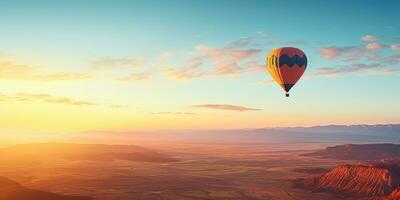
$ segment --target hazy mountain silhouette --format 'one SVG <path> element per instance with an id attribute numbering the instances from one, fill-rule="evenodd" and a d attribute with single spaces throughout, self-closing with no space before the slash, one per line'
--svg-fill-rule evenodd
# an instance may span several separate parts
<path id="1" fill-rule="evenodd" d="M 152 132 L 121 132 L 99 131 L 88 132 L 75 136 L 81 138 L 106 138 L 111 140 L 117 138 L 122 138 L 129 141 L 129 138 L 135 138 L 157 140 L 169 140 L 171 141 L 182 140 L 194 142 L 203 142 L 244 143 L 248 142 L 253 143 L 288 143 L 295 142 L 318 143 L 339 143 L 350 142 L 354 143 L 365 142 L 400 142 L 400 138 L 398 134 L 400 131 L 400 124 L 386 124 L 382 125 L 330 125 L 324 126 L 302 127 L 265 128 L 253 129 L 212 130 L 196 130 Z"/>
<path id="2" fill-rule="evenodd" d="M 39 162 L 44 159 L 57 159 L 80 160 L 103 161 L 122 160 L 148 162 L 171 162 L 176 161 L 176 159 L 149 149 L 131 145 L 114 145 L 92 144 L 83 144 L 61 143 L 34 143 L 32 144 L 19 144 L 11 147 L 0 149 L 0 161 L 6 163 L 13 163 L 17 162 L 24 163 Z"/>
<path id="3" fill-rule="evenodd" d="M 42 191 L 40 190 L 30 189 L 23 186 L 16 182 L 4 177 L 0 177 L 0 200 L 89 200 L 93 199 L 90 197 L 76 196 L 62 195 L 54 193 Z"/>
<path id="4" fill-rule="evenodd" d="M 339 145 L 331 147 L 311 153 L 303 154 L 305 156 L 315 156 L 323 158 L 343 159 L 348 160 L 371 160 L 392 159 L 396 159 L 400 158 L 400 144 L 382 143 L 384 144 L 353 144 Z"/>

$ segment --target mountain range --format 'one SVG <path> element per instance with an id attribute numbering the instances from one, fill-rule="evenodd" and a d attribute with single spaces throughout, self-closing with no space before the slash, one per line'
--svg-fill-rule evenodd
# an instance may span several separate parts
<path id="1" fill-rule="evenodd" d="M 42 191 L 40 190 L 30 189 L 21 185 L 18 183 L 5 177 L 0 177 L 0 200 L 92 200 L 92 198 L 88 197 L 78 196 L 62 195 L 54 193 Z"/>
<path id="2" fill-rule="evenodd" d="M 106 131 L 92 131 L 79 134 L 75 136 L 81 140 L 84 138 L 92 140 L 100 138 L 109 141 L 115 140 L 120 141 L 150 140 L 155 141 L 159 140 L 166 141 L 185 141 L 202 143 L 205 142 L 228 143 L 328 143 L 332 144 L 345 143 L 366 143 L 389 142 L 400 142 L 400 124 L 380 124 L 378 125 L 333 125 L 306 127 L 285 127 L 269 128 L 247 129 L 210 130 L 187 130 L 171 131 L 149 132 L 144 132 L 128 131 L 124 132 Z"/>

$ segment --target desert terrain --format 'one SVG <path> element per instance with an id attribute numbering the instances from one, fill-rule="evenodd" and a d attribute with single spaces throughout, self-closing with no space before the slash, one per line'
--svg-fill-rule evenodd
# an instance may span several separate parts
<path id="1" fill-rule="evenodd" d="M 42 191 L 63 196 L 53 200 L 62 199 L 66 196 L 76 198 L 107 200 L 158 199 L 184 200 L 195 199 L 251 199 L 314 200 L 325 199 L 329 200 L 340 199 L 381 199 L 398 194 L 398 172 L 393 168 L 388 168 L 386 163 L 396 162 L 400 146 L 383 140 L 382 135 L 375 141 L 369 137 L 361 136 L 367 139 L 360 142 L 360 135 L 349 141 L 360 144 L 348 144 L 327 138 L 316 142 L 292 141 L 286 140 L 287 136 L 279 140 L 276 136 L 274 142 L 265 142 L 266 138 L 260 140 L 260 134 L 249 135 L 246 133 L 246 142 L 239 142 L 243 136 L 230 138 L 230 142 L 222 142 L 218 139 L 209 140 L 171 139 L 162 141 L 138 142 L 126 141 L 135 144 L 91 144 L 87 141 L 77 142 L 59 142 L 31 143 L 12 145 L 0 149 L 0 176 L 30 190 Z M 389 130 L 387 140 L 394 138 L 394 132 Z M 358 190 L 350 190 L 352 185 L 357 185 Z M 217 136 L 224 138 L 226 133 Z M 4 184 L 0 189 L 7 190 Z M 6 200 L 20 199 L 12 197 Z M 338 138 L 342 133 L 337 136 L 329 135 Z M 236 133 L 230 136 L 240 135 Z"/>
<path id="2" fill-rule="evenodd" d="M 315 158 L 300 156 L 309 151 L 275 151 L 267 148 L 238 145 L 225 146 L 206 144 L 200 145 L 183 145 L 176 149 L 171 147 L 162 154 L 135 146 L 101 145 L 102 148 L 96 149 L 99 145 L 66 144 L 55 143 L 17 145 L 0 151 L 3 159 L 0 174 L 20 183 L 26 187 L 41 190 L 62 194 L 93 197 L 95 199 L 115 200 L 128 199 L 322 199 L 336 199 L 328 194 L 316 194 L 291 187 L 291 179 L 303 177 L 309 175 L 292 169 L 299 168 L 312 168 L 316 166 L 330 169 L 342 161 Z M 92 151 L 86 155 L 71 153 L 71 152 L 89 148 L 93 147 Z M 122 149 L 134 154 L 121 156 L 117 153 Z M 137 148 L 141 151 L 140 155 L 136 154 Z M 109 153 L 104 153 L 106 148 Z M 59 150 L 63 148 L 68 150 Z"/>

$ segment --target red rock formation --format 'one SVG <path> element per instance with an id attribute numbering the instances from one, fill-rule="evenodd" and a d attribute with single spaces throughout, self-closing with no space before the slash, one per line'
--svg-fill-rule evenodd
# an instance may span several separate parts
<path id="1" fill-rule="evenodd" d="M 294 182 L 295 186 L 315 192 L 328 192 L 333 193 L 339 196 L 348 197 L 370 198 L 383 197 L 389 197 L 393 191 L 393 198 L 399 195 L 399 192 L 394 192 L 396 188 L 398 189 L 400 182 L 400 177 L 397 173 L 393 173 L 390 169 L 375 166 L 347 165 L 343 165 L 334 168 L 328 173 L 307 179 L 298 179 Z"/>
<path id="2" fill-rule="evenodd" d="M 387 200 L 400 200 L 400 187 L 399 187 L 393 191 L 386 199 Z"/>

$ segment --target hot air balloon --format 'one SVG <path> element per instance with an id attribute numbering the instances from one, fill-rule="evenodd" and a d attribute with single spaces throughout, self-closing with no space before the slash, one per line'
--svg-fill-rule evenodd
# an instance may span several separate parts
<path id="1" fill-rule="evenodd" d="M 266 61 L 267 69 L 270 74 L 275 82 L 279 84 L 284 90 L 286 93 L 286 97 L 289 97 L 289 91 L 300 78 L 303 74 L 306 68 L 307 64 L 307 58 L 304 52 L 297 48 L 291 47 L 284 47 L 278 48 L 272 50 L 267 57 Z"/>

